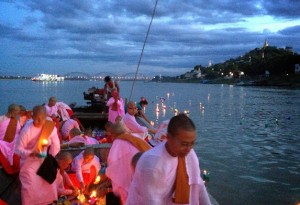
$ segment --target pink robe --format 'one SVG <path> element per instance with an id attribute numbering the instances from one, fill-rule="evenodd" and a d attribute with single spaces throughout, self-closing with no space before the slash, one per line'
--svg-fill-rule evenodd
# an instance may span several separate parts
<path id="1" fill-rule="evenodd" d="M 74 128 L 76 128 L 80 130 L 80 128 L 78 122 L 72 119 L 67 119 L 69 120 L 65 121 L 61 129 L 61 133 L 64 140 L 66 140 L 68 138 L 70 130 Z"/>
<path id="2" fill-rule="evenodd" d="M 143 154 L 139 160 L 135 172 L 130 188 L 126 205 L 136 205 L 140 204 L 147 205 L 173 205 L 172 199 L 173 191 L 174 193 L 173 186 L 175 181 L 178 161 L 178 157 L 172 157 L 167 151 L 165 147 L 165 142 L 163 142 Z M 200 176 L 200 171 L 198 159 L 193 149 L 192 149 L 186 157 L 187 172 L 189 176 L 190 192 L 190 205 L 211 205 L 204 183 Z"/>
<path id="3" fill-rule="evenodd" d="M 6 117 L 8 116 L 2 115 L 4 116 L 0 116 L 0 150 L 2 153 L 7 159 L 10 165 L 13 165 L 14 145 L 15 146 L 16 139 L 18 138 L 21 128 L 20 123 L 18 122 L 14 139 L 12 142 L 8 142 L 4 141 L 5 134 L 10 121 L 10 118 Z"/>
<path id="4" fill-rule="evenodd" d="M 21 160 L 24 162 L 21 168 L 19 176 L 22 185 L 21 187 L 22 205 L 34 205 L 47 204 L 51 203 L 55 200 L 57 200 L 57 190 L 56 181 L 50 184 L 36 174 L 37 171 L 45 158 L 31 157 L 29 156 L 35 149 L 37 143 L 41 132 L 42 128 L 37 128 L 33 125 L 33 121 L 29 123 L 23 128 L 19 137 L 16 143 L 16 148 L 15 152 L 21 156 Z M 60 151 L 60 144 L 56 128 L 54 128 L 48 139 L 50 147 L 49 153 L 54 156 Z"/>
<path id="5" fill-rule="evenodd" d="M 108 166 L 106 169 L 106 175 L 110 178 L 112 182 L 113 192 L 121 198 L 122 204 L 126 204 L 125 203 L 127 199 L 128 192 L 132 179 L 134 171 L 131 165 L 131 162 L 132 158 L 139 150 L 130 143 L 124 140 L 116 139 L 115 139 L 110 150 L 108 157 Z"/>
<path id="6" fill-rule="evenodd" d="M 68 142 L 67 142 L 68 144 L 75 143 L 84 143 L 86 145 L 90 145 L 99 144 L 99 142 L 95 139 L 91 137 L 79 135 L 74 137 Z"/>
<path id="7" fill-rule="evenodd" d="M 145 139 L 148 135 L 148 131 L 147 127 L 143 126 L 142 126 L 136 121 L 135 117 L 131 115 L 128 113 L 127 112 L 123 118 L 123 121 L 125 125 L 131 132 L 131 134 L 142 139 Z"/>
<path id="8" fill-rule="evenodd" d="M 50 107 L 49 108 L 48 104 L 45 104 L 46 111 L 48 116 L 52 117 L 52 115 L 58 116 L 58 108 L 56 104 L 54 106 Z"/>
<path id="9" fill-rule="evenodd" d="M 75 171 L 79 182 L 84 182 L 83 175 L 81 174 L 86 173 L 90 173 L 91 168 L 93 165 L 96 169 L 96 173 L 98 173 L 101 168 L 100 161 L 100 160 L 95 154 L 92 161 L 88 163 L 85 163 L 84 160 L 83 155 L 84 151 L 83 150 L 80 154 L 75 157 L 72 163 L 72 171 Z"/>
<path id="10" fill-rule="evenodd" d="M 116 111 L 112 110 L 112 106 L 115 101 L 116 100 L 112 97 L 108 100 L 107 105 L 109 108 L 108 117 L 108 121 L 111 121 L 109 122 L 115 123 L 115 119 L 119 116 L 123 117 L 125 114 L 124 107 L 124 103 L 122 98 L 120 98 L 117 102 L 118 109 Z"/>
<path id="11" fill-rule="evenodd" d="M 70 119 L 71 116 L 70 116 L 68 111 L 66 110 L 72 110 L 66 103 L 62 102 L 57 102 L 55 106 L 57 106 L 57 109 L 60 114 L 60 116 L 62 120 L 62 121 L 66 121 L 66 120 Z"/>
<path id="12" fill-rule="evenodd" d="M 65 195 L 70 195 L 74 192 L 72 191 L 74 190 L 70 189 L 65 188 L 65 185 L 67 185 L 71 188 L 73 186 L 72 182 L 69 177 L 67 173 L 65 172 L 64 171 L 63 176 L 58 170 L 56 181 L 58 193 L 58 196 L 64 195 L 67 196 Z"/>

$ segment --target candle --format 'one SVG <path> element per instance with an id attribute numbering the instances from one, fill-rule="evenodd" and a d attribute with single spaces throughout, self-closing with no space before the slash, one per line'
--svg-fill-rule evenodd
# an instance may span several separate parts
<path id="1" fill-rule="evenodd" d="M 94 182 L 94 184 L 98 184 L 101 180 L 101 176 L 97 176 Z"/>
<path id="2" fill-rule="evenodd" d="M 96 197 L 97 193 L 96 190 L 93 190 L 90 195 L 90 198 Z"/>
<path id="3" fill-rule="evenodd" d="M 82 194 L 80 190 L 79 189 L 79 193 L 77 197 L 77 198 L 82 205 L 85 201 L 85 197 L 83 193 Z"/>
<path id="4" fill-rule="evenodd" d="M 42 145 L 45 146 L 47 146 L 49 142 L 48 141 L 47 139 L 43 139 L 42 141 Z"/>

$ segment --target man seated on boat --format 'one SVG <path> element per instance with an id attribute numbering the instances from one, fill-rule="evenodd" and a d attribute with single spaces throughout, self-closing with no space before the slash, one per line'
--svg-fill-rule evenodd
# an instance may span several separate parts
<path id="1" fill-rule="evenodd" d="M 18 138 L 21 128 L 20 124 L 17 118 L 19 114 L 20 110 L 19 106 L 15 104 L 12 104 L 8 106 L 8 110 L 6 114 L 2 116 L 0 116 L 0 165 L 2 165 L 7 173 L 11 174 L 15 173 L 19 171 L 19 156 L 15 154 L 14 153 L 14 148 L 17 137 Z"/>
<path id="2" fill-rule="evenodd" d="M 56 128 L 58 133 L 57 133 L 59 137 L 61 144 L 62 142 L 62 137 L 60 131 L 60 117 L 58 113 L 57 101 L 56 97 L 53 96 L 49 98 L 48 103 L 45 104 L 45 105 L 47 116 L 51 117 L 51 118 L 55 123 Z"/>
<path id="3" fill-rule="evenodd" d="M 80 126 L 77 121 L 72 118 L 76 118 L 76 117 L 74 114 L 72 117 L 64 122 L 63 123 L 61 129 L 62 140 L 63 139 L 65 141 L 71 140 L 69 138 L 69 134 L 72 129 L 75 128 L 79 129 L 80 131 Z"/>
<path id="4" fill-rule="evenodd" d="M 132 133 L 132 134 L 137 135 L 142 139 L 147 139 L 149 131 L 151 134 L 155 134 L 155 130 L 153 129 L 148 128 L 144 126 L 142 126 L 136 121 L 135 116 L 137 112 L 137 107 L 135 103 L 136 102 L 130 101 L 127 105 L 127 112 L 123 118 L 124 123 L 127 127 Z"/>
<path id="5" fill-rule="evenodd" d="M 137 106 L 137 114 L 135 116 L 138 123 L 147 127 L 147 128 L 154 129 L 154 128 L 151 121 L 146 115 L 144 111 L 146 108 L 148 104 L 148 102 L 145 97 L 142 97 L 140 101 L 136 104 Z"/>
<path id="6" fill-rule="evenodd" d="M 116 88 L 113 88 L 111 91 L 111 96 L 107 102 L 108 110 L 108 121 L 115 123 L 118 116 L 122 117 L 125 115 L 124 106 L 124 102 L 122 98 L 120 97 L 119 93 Z"/>
<path id="7" fill-rule="evenodd" d="M 66 171 L 70 166 L 73 160 L 73 158 L 70 152 L 60 152 L 55 157 L 57 161 L 59 169 L 59 171 L 57 175 L 56 181 L 58 189 L 58 196 L 64 195 L 65 196 L 76 196 L 78 193 L 78 188 L 75 186 L 73 184 L 68 175 Z"/>
<path id="8" fill-rule="evenodd" d="M 110 76 L 106 76 L 104 79 L 105 83 L 104 88 L 105 93 L 104 94 L 104 99 L 107 100 L 111 97 L 111 92 L 113 88 L 116 88 L 118 92 L 119 93 L 120 93 L 120 89 L 118 84 L 115 80 L 114 82 Z"/>
<path id="9" fill-rule="evenodd" d="M 151 147 L 147 142 L 126 132 L 124 128 L 121 124 L 117 123 L 111 127 L 111 133 L 114 139 L 115 139 L 109 152 L 107 163 L 108 163 L 108 167 L 106 169 L 106 176 L 110 178 L 112 182 L 112 186 L 114 194 L 120 197 L 123 205 L 125 203 L 127 198 L 128 192 L 129 187 L 131 182 L 134 170 L 131 165 L 131 161 L 133 156 L 137 153 L 146 151 L 150 149 Z"/>
<path id="10" fill-rule="evenodd" d="M 70 174 L 69 172 L 69 176 L 75 186 L 79 188 L 83 192 L 87 191 L 88 186 L 95 181 L 96 176 L 97 176 L 100 169 L 101 169 L 100 160 L 96 155 L 95 156 L 94 149 L 91 147 L 87 147 L 87 148 L 74 158 L 73 162 L 72 163 L 72 170 L 77 174 Z"/>
<path id="11" fill-rule="evenodd" d="M 204 183 L 200 176 L 199 161 L 194 150 L 191 148 L 194 146 L 196 139 L 196 129 L 194 124 L 190 118 L 183 114 L 179 114 L 171 119 L 168 128 L 167 141 L 161 143 L 155 147 L 143 153 L 137 164 L 131 185 L 129 191 L 126 205 L 133 205 L 137 204 L 150 205 L 169 205 L 174 204 L 207 205 L 211 205 Z"/>
<path id="12" fill-rule="evenodd" d="M 46 110 L 44 106 L 37 106 L 33 108 L 33 122 L 31 122 L 24 127 L 16 143 L 15 152 L 21 156 L 24 162 L 21 166 L 19 177 L 21 182 L 21 192 L 22 204 L 26 205 L 29 204 L 52 204 L 53 200 L 57 200 L 57 187 L 55 182 L 51 183 L 47 181 L 43 178 L 37 174 L 37 172 L 43 163 L 47 153 L 55 157 L 60 150 L 60 145 L 59 140 L 57 135 L 57 131 L 53 122 L 46 120 L 47 116 Z"/>

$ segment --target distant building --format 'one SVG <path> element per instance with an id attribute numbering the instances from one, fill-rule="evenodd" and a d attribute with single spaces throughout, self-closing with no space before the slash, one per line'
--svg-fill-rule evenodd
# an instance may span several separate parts
<path id="1" fill-rule="evenodd" d="M 193 72 L 186 72 L 184 76 L 186 79 L 189 79 L 193 77 Z"/>
<path id="2" fill-rule="evenodd" d="M 265 77 L 268 78 L 269 78 L 270 74 L 271 73 L 267 70 L 265 70 Z"/>
<path id="3" fill-rule="evenodd" d="M 289 52 L 294 53 L 293 51 L 293 47 L 289 46 L 286 46 L 285 50 Z"/>
<path id="4" fill-rule="evenodd" d="M 208 65 L 208 67 L 211 67 L 212 66 L 212 62 L 213 61 L 209 60 Z"/>
<path id="5" fill-rule="evenodd" d="M 300 73 L 300 65 L 299 64 L 295 64 L 295 73 L 298 74 Z"/>
<path id="6" fill-rule="evenodd" d="M 267 48 L 268 47 L 268 43 L 266 39 L 265 39 L 264 43 L 263 48 Z"/>

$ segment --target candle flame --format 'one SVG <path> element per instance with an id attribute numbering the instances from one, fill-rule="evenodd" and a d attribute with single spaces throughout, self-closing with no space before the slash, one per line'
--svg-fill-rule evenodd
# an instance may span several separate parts
<path id="1" fill-rule="evenodd" d="M 47 139 L 43 139 L 42 141 L 42 145 L 48 145 L 48 143 L 49 143 Z"/>
<path id="2" fill-rule="evenodd" d="M 96 197 L 97 193 L 94 189 L 90 195 L 90 198 Z"/>
<path id="3" fill-rule="evenodd" d="M 97 176 L 94 182 L 94 184 L 97 184 L 101 181 L 101 177 L 99 176 Z"/>
<path id="4" fill-rule="evenodd" d="M 79 194 L 77 198 L 81 203 L 85 202 L 85 197 L 83 193 L 79 192 Z"/>

